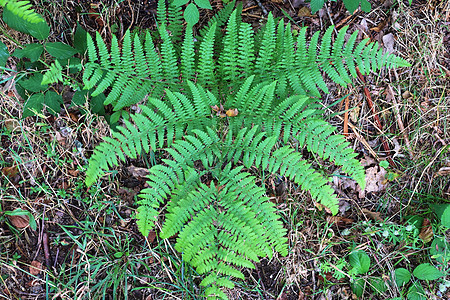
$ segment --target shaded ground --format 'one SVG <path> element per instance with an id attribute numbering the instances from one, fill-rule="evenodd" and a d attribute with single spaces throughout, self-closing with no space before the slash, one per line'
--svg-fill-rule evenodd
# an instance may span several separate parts
<path id="1" fill-rule="evenodd" d="M 263 1 L 261 6 L 251 0 L 243 4 L 243 17 L 257 28 L 264 19 L 263 8 L 278 17 L 290 16 L 297 26 L 310 26 L 310 32 L 324 29 L 333 24 L 339 29 L 345 26 L 361 31 L 360 38 L 368 37 L 413 63 L 411 68 L 372 74 L 348 89 L 331 85 L 332 93 L 322 100 L 328 114 L 339 113 L 330 120 L 343 133 L 347 134 L 365 167 L 373 190 L 362 192 L 342 177 L 334 176 L 333 186 L 342 199 L 340 213 L 336 218 L 317 210 L 307 195 L 288 182 L 269 181 L 268 190 L 275 190 L 281 184 L 284 188 L 272 194 L 289 232 L 290 255 L 257 263 L 256 270 L 245 270 L 246 282 L 237 282 L 237 288 L 228 292 L 230 299 L 354 299 L 349 282 L 347 256 L 354 247 L 368 252 L 372 260 L 370 275 L 388 279 L 394 268 L 402 267 L 412 270 L 418 264 L 429 261 L 429 243 L 416 234 L 405 232 L 398 241 L 391 233 L 406 228 L 405 216 L 416 216 L 422 218 L 417 231 L 424 232 L 427 228 L 424 218 L 430 220 L 433 228 L 431 236 L 449 239 L 449 232 L 440 226 L 427 204 L 450 201 L 450 176 L 441 170 L 450 166 L 450 93 L 450 6 L 446 1 L 416 1 L 411 5 L 373 2 L 371 13 L 348 14 L 340 1 L 327 4 L 327 8 L 311 17 L 307 4 L 300 1 Z M 181 256 L 172 248 L 171 241 L 163 241 L 153 234 L 146 239 L 139 234 L 133 218 L 135 212 L 134 197 L 145 183 L 134 167 L 145 167 L 142 161 L 130 161 L 99 186 L 86 189 L 83 183 L 85 162 L 93 147 L 110 131 L 102 118 L 68 109 L 56 117 L 20 119 L 23 101 L 18 99 L 11 83 L 2 83 L 0 97 L 0 165 L 2 172 L 0 195 L 2 211 L 27 210 L 36 218 L 37 230 L 18 229 L 12 219 L 0 213 L 0 296 L 5 299 L 44 299 L 47 293 L 51 299 L 104 299 L 123 299 L 125 294 L 131 299 L 196 299 L 200 293 L 199 276 L 181 261 Z M 145 1 L 70 1 L 60 5 L 54 1 L 40 1 L 37 8 L 53 26 L 51 40 L 69 42 L 77 21 L 89 32 L 99 31 L 107 41 L 113 32 L 120 35 L 128 28 L 154 29 L 155 2 Z M 438 281 L 424 284 L 428 299 L 450 299 L 449 292 L 439 292 Z M 368 286 L 364 292 L 368 299 L 388 299 L 401 295 L 401 288 L 391 289 L 377 296 Z M 367 87 L 374 104 L 374 112 L 369 106 L 362 86 Z M 391 158 L 394 164 L 381 169 L 378 160 Z M 213 12 L 202 12 L 201 23 L 205 24 Z M 349 93 L 349 101 L 328 106 Z M 26 37 L 10 31 L 18 41 L 25 42 Z M 1 39 L 12 50 L 16 46 L 6 38 Z M 332 166 L 323 166 L 331 174 L 338 174 Z M 220 9 L 222 2 L 214 1 L 213 8 Z M 377 127 L 374 115 L 379 117 L 382 128 Z M 381 145 L 385 139 L 389 151 Z"/>

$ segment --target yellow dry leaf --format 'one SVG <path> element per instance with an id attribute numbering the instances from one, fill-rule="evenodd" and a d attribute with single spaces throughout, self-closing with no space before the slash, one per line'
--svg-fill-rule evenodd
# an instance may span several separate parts
<path id="1" fill-rule="evenodd" d="M 236 109 L 229 109 L 226 111 L 226 115 L 229 117 L 233 117 L 238 115 L 238 109 L 234 108 Z"/>

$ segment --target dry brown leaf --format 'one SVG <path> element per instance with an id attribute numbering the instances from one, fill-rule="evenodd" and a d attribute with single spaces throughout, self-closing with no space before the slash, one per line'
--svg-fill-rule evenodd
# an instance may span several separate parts
<path id="1" fill-rule="evenodd" d="M 375 27 L 370 28 L 370 30 L 377 32 L 377 33 L 381 31 L 385 26 L 387 22 L 387 20 L 383 20 L 382 22 Z"/>
<path id="2" fill-rule="evenodd" d="M 7 130 L 11 132 L 18 131 L 20 130 L 20 124 L 18 120 L 14 119 L 7 119 L 9 120 L 5 120 L 4 123 Z"/>
<path id="3" fill-rule="evenodd" d="M 15 177 L 18 173 L 18 167 L 16 166 L 12 166 L 10 167 L 4 167 L 2 170 L 3 175 L 4 175 L 9 178 L 11 178 Z"/>
<path id="4" fill-rule="evenodd" d="M 62 136 L 62 134 L 61 133 L 57 131 L 55 135 L 55 139 L 60 145 L 64 147 L 65 145 L 66 147 L 66 138 Z"/>
<path id="5" fill-rule="evenodd" d="M 219 107 L 216 105 L 212 106 L 211 105 L 211 109 L 215 112 L 218 112 L 219 111 Z"/>
<path id="6" fill-rule="evenodd" d="M 426 243 L 430 242 L 433 238 L 433 231 L 430 220 L 426 218 L 423 221 L 421 230 L 419 234 L 419 238 L 422 239 L 423 242 Z"/>
<path id="7" fill-rule="evenodd" d="M 361 165 L 364 167 L 369 167 L 369 166 L 377 164 L 376 160 L 369 156 L 365 156 L 364 158 L 360 160 Z"/>
<path id="8" fill-rule="evenodd" d="M 29 226 L 29 216 L 25 215 L 8 215 L 8 218 L 12 224 L 16 227 L 20 229 L 27 228 L 25 227 Z"/>
<path id="9" fill-rule="evenodd" d="M 394 35 L 391 33 L 384 35 L 382 39 L 383 41 L 384 46 L 388 53 L 394 53 L 394 49 L 395 41 Z"/>
<path id="10" fill-rule="evenodd" d="M 226 115 L 229 117 L 233 117 L 238 115 L 238 109 L 234 108 L 236 109 L 229 109 L 226 111 Z"/>
<path id="11" fill-rule="evenodd" d="M 42 263 L 38 261 L 32 261 L 30 266 L 29 269 L 30 273 L 35 276 L 39 274 L 42 270 Z"/>
<path id="12" fill-rule="evenodd" d="M 148 235 L 147 238 L 147 239 L 150 244 L 155 240 L 156 236 L 156 232 L 153 230 L 151 230 Z"/>
<path id="13" fill-rule="evenodd" d="M 309 8 L 305 6 L 302 6 L 298 11 L 297 16 L 300 17 L 312 17 L 311 12 Z"/>
<path id="14" fill-rule="evenodd" d="M 328 216 L 327 218 L 327 222 L 332 223 L 337 225 L 337 227 L 344 227 L 348 225 L 353 223 L 353 219 L 346 218 L 341 216 Z"/>
<path id="15" fill-rule="evenodd" d="M 437 173 L 435 174 L 438 176 L 443 176 L 450 175 L 450 167 L 441 167 Z"/>
<path id="16" fill-rule="evenodd" d="M 127 169 L 132 175 L 133 176 L 138 178 L 139 177 L 147 177 L 145 176 L 149 175 L 149 170 L 146 168 L 142 168 L 133 166 L 129 166 Z"/>
<path id="17" fill-rule="evenodd" d="M 383 221 L 383 220 L 380 216 L 380 212 L 373 212 L 367 209 L 364 209 L 363 207 L 362 211 L 366 216 L 375 221 Z"/>
<path id="18" fill-rule="evenodd" d="M 313 203 L 315 204 L 316 208 L 320 211 L 325 210 L 327 213 L 332 214 L 332 213 L 329 208 L 318 202 Z"/>
<path id="19" fill-rule="evenodd" d="M 68 170 L 68 172 L 70 175 L 75 177 L 79 175 L 79 170 Z"/>
<path id="20" fill-rule="evenodd" d="M 387 184 L 383 184 L 385 177 L 387 173 L 385 169 L 381 167 L 377 166 L 373 166 L 375 167 L 371 167 L 366 170 L 366 186 L 364 190 L 359 189 L 359 198 L 364 198 L 366 194 L 366 193 L 373 192 L 379 192 L 385 190 Z"/>

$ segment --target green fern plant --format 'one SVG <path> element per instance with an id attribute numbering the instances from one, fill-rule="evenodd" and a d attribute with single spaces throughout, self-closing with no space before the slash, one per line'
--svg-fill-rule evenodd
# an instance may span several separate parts
<path id="1" fill-rule="evenodd" d="M 354 32 L 346 43 L 344 39 L 347 31 L 347 27 L 342 28 L 332 44 L 332 35 L 334 28 L 330 26 L 319 43 L 319 33 L 315 32 L 308 44 L 306 37 L 307 28 L 302 28 L 296 40 L 293 36 L 289 24 L 285 25 L 281 20 L 277 27 L 271 13 L 266 24 L 256 35 L 249 24 L 241 22 L 238 18 L 240 10 L 235 10 L 229 18 L 225 35 L 221 37 L 217 22 L 212 23 L 204 30 L 199 43 L 194 44 L 191 26 L 187 28 L 181 50 L 173 42 L 178 39 L 163 21 L 159 29 L 159 35 L 162 41 L 160 48 L 156 47 L 149 32 L 142 41 L 138 34 L 133 37 L 128 32 L 124 38 L 121 52 L 116 36 L 112 41 L 110 52 L 98 33 L 96 37 L 96 43 L 88 36 L 88 50 L 89 58 L 83 79 L 87 89 L 96 87 L 93 96 L 111 88 L 105 104 L 112 104 L 115 111 L 136 104 L 147 94 L 157 97 L 162 97 L 165 88 L 180 90 L 185 90 L 187 80 L 192 80 L 226 98 L 230 91 L 238 89 L 243 79 L 255 74 L 255 83 L 278 81 L 276 93 L 280 100 L 293 93 L 319 97 L 322 92 L 328 93 L 328 89 L 322 75 L 322 71 L 333 81 L 343 86 L 351 84 L 351 77 L 356 77 L 355 67 L 358 66 L 363 75 L 373 70 L 378 70 L 385 66 L 389 68 L 407 66 L 407 62 L 399 57 L 383 53 L 376 42 L 368 44 L 367 38 L 356 45 L 357 32 Z M 224 10 L 229 11 L 234 4 L 229 4 Z M 227 18 L 230 14 L 223 14 L 222 18 Z M 199 53 L 194 57 L 195 50 Z"/>
<path id="2" fill-rule="evenodd" d="M 34 24 L 42 22 L 46 22 L 45 21 L 40 14 L 35 13 L 33 9 L 31 9 L 32 5 L 28 1 L 6 0 L 0 0 L 0 6 L 5 7 L 14 14 L 16 15 L 25 21 L 29 22 Z"/>
<path id="3" fill-rule="evenodd" d="M 112 104 L 117 112 L 149 96 L 146 104 L 140 105 L 141 112 L 123 120 L 123 124 L 94 149 L 86 175 L 86 185 L 92 185 L 110 168 L 129 158 L 136 158 L 144 153 L 159 151 L 167 158 L 149 169 L 148 188 L 140 192 L 137 213 L 137 225 L 145 237 L 159 219 L 164 222 L 160 235 L 163 239 L 177 235 L 175 246 L 185 260 L 205 276 L 201 284 L 206 287 L 205 296 L 226 298 L 220 287 L 233 288 L 232 278 L 243 278 L 241 267 L 252 268 L 260 257 L 271 256 L 273 250 L 287 255 L 286 233 L 273 205 L 265 195 L 265 190 L 249 170 L 256 170 L 289 178 L 335 214 L 338 210 L 338 201 L 326 177 L 311 166 L 299 150 L 304 149 L 339 166 L 364 189 L 364 170 L 356 159 L 356 155 L 342 136 L 335 134 L 335 128 L 323 120 L 316 98 L 328 90 L 322 75 L 326 74 L 333 81 L 345 86 L 356 76 L 356 65 L 364 73 L 384 67 L 395 67 L 407 65 L 400 57 L 383 54 L 376 44 L 366 45 L 366 40 L 356 45 L 356 32 L 345 42 L 346 29 L 341 30 L 332 43 L 332 28 L 327 30 L 320 43 L 317 32 L 307 44 L 305 27 L 295 41 L 288 24 L 277 23 L 270 14 L 267 23 L 256 35 L 250 25 L 238 19 L 240 9 L 229 11 L 212 21 L 202 33 L 196 46 L 191 26 L 187 27 L 181 47 L 177 47 L 174 41 L 178 37 L 168 34 L 166 21 L 160 22 L 159 33 L 161 44 L 155 44 L 149 32 L 143 37 L 125 34 L 120 52 L 117 38 L 113 37 L 110 52 L 98 34 L 95 40 L 88 38 L 89 61 L 86 65 L 83 79 L 87 89 L 95 88 L 94 95 L 111 89 L 104 104 Z M 219 28 L 225 14 L 228 18 L 226 34 L 221 37 Z"/>

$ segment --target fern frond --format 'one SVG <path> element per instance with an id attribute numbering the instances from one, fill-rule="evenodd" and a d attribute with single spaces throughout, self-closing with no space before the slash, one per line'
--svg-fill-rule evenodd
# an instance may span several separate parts
<path id="1" fill-rule="evenodd" d="M 42 81 L 41 83 L 42 85 L 55 83 L 59 81 L 63 82 L 62 71 L 62 67 L 57 59 L 56 61 L 51 64 L 49 68 L 43 75 Z"/>
<path id="2" fill-rule="evenodd" d="M 163 25 L 159 27 L 159 32 L 162 40 L 161 49 L 161 59 L 162 63 L 161 63 L 164 75 L 165 80 L 170 83 L 175 83 L 179 75 L 176 53 L 172 42 L 166 27 Z"/>
<path id="3" fill-rule="evenodd" d="M 216 28 L 216 23 L 213 23 L 210 27 L 209 31 L 206 33 L 205 37 L 201 43 L 198 56 L 199 57 L 197 69 L 198 71 L 197 83 L 202 86 L 206 87 L 215 85 L 216 81 L 216 77 L 214 73 L 215 62 L 213 58 L 214 50 L 214 43 Z"/>
<path id="4" fill-rule="evenodd" d="M 336 135 L 334 127 L 328 123 L 319 119 L 314 120 L 310 120 L 307 122 L 302 123 L 297 134 L 298 141 L 301 147 L 302 147 L 305 142 L 308 150 L 315 153 L 320 157 L 334 162 L 337 166 L 342 166 L 344 171 L 348 174 L 359 184 L 362 189 L 365 187 L 365 176 L 364 169 L 356 158 L 357 154 L 349 147 L 349 144 L 342 135 Z"/>
<path id="5" fill-rule="evenodd" d="M 0 6 L 4 7 L 10 11 L 14 14 L 26 21 L 34 24 L 42 22 L 45 22 L 44 18 L 39 14 L 38 14 L 31 8 L 32 6 L 29 1 L 6 0 L 0 0 Z"/>
<path id="6" fill-rule="evenodd" d="M 181 74 L 184 81 L 192 80 L 195 72 L 194 66 L 195 62 L 194 55 L 195 55 L 194 50 L 194 39 L 192 31 L 192 26 L 187 26 L 184 41 L 182 46 L 181 59 Z"/>
<path id="7" fill-rule="evenodd" d="M 275 26 L 274 19 L 272 13 L 269 13 L 267 22 L 263 30 L 263 36 L 259 46 L 258 53 L 255 64 L 255 74 L 258 74 L 260 76 L 265 76 L 270 65 L 273 55 L 275 47 L 275 41 L 276 37 L 275 32 Z"/>
<path id="8" fill-rule="evenodd" d="M 231 80 L 238 77 L 237 69 L 238 49 L 238 27 L 236 17 L 236 9 L 231 15 L 228 21 L 227 26 L 227 33 L 224 38 L 224 44 L 223 48 L 219 62 L 221 66 L 221 77 L 225 80 Z"/>
<path id="9" fill-rule="evenodd" d="M 176 43 L 181 40 L 181 36 L 183 27 L 183 11 L 181 6 L 176 6 L 174 5 L 174 1 L 169 1 L 168 12 L 167 11 L 168 20 L 167 29 L 169 33 L 170 31 L 170 36 L 173 43 Z"/>
<path id="10" fill-rule="evenodd" d="M 254 52 L 254 39 L 253 34 L 254 36 L 253 30 L 250 24 L 246 23 L 241 23 L 239 28 L 238 47 L 238 52 L 237 63 L 238 61 L 237 68 L 242 71 L 241 77 L 246 78 L 252 74 L 253 74 Z"/>

